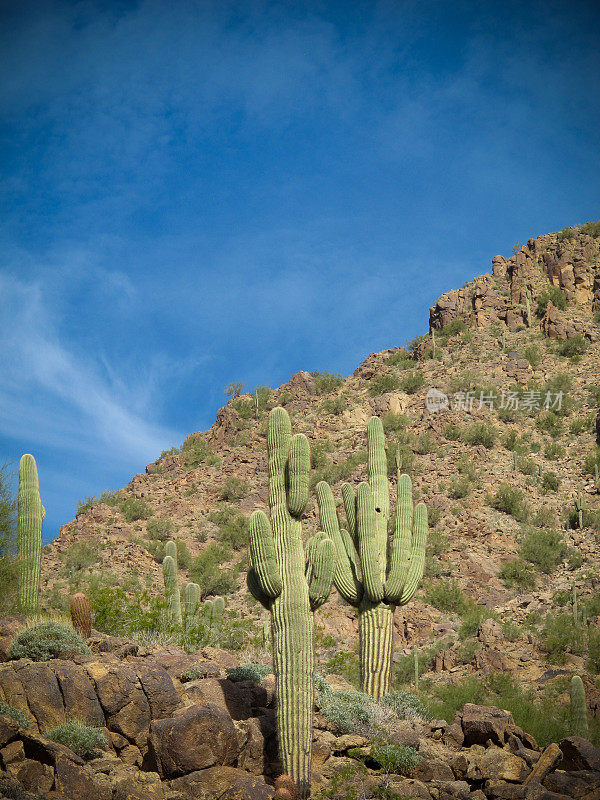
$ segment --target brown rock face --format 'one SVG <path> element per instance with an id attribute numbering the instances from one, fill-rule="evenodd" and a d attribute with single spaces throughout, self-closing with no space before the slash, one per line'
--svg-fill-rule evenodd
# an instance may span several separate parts
<path id="1" fill-rule="evenodd" d="M 150 741 L 159 772 L 162 776 L 173 777 L 219 765 L 229 765 L 233 763 L 238 753 L 238 742 L 233 721 L 228 713 L 212 704 L 202 707 L 194 706 L 184 709 L 174 717 L 153 721 L 150 730 Z"/>
<path id="2" fill-rule="evenodd" d="M 112 790 L 93 778 L 85 768 L 61 757 L 56 762 L 55 772 L 56 790 L 65 798 L 72 800 L 80 800 L 87 798 L 98 800 L 112 800 Z"/>
<path id="3" fill-rule="evenodd" d="M 462 714 L 462 728 L 464 736 L 464 745 L 469 746 L 473 744 L 485 745 L 490 739 L 494 744 L 501 745 L 505 743 L 507 731 L 515 726 L 514 721 L 511 714 L 495 707 L 470 704 L 465 704 Z"/>
<path id="4" fill-rule="evenodd" d="M 174 789 L 186 792 L 197 800 L 241 800 L 271 800 L 273 796 L 273 789 L 265 783 L 263 779 L 255 776 L 249 775 L 241 770 L 227 766 L 218 766 L 198 771 L 174 780 L 170 783 Z"/>
<path id="5" fill-rule="evenodd" d="M 566 770 L 591 770 L 600 771 L 600 749 L 596 748 L 588 741 L 580 737 L 572 736 L 562 740 L 559 746 L 563 756 L 558 768 Z"/>

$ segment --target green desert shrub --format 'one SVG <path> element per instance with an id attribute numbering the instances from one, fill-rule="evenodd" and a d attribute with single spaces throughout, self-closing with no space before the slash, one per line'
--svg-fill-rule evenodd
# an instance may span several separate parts
<path id="1" fill-rule="evenodd" d="M 585 652 L 587 643 L 587 634 L 584 628 L 573 624 L 573 618 L 570 613 L 560 612 L 552 612 L 547 615 L 540 633 L 540 643 L 548 658 L 552 663 L 561 664 L 566 663 L 568 652 L 579 656 Z"/>
<path id="2" fill-rule="evenodd" d="M 326 718 L 340 734 L 358 732 L 370 726 L 375 713 L 376 701 L 367 694 L 357 691 L 336 691 L 319 699 L 322 704 L 321 711 Z"/>
<path id="3" fill-rule="evenodd" d="M 493 426 L 484 422 L 477 422 L 470 425 L 468 429 L 463 432 L 463 438 L 466 443 L 472 445 L 481 445 L 488 449 L 493 448 L 496 437 L 496 431 Z"/>
<path id="4" fill-rule="evenodd" d="M 327 398 L 323 401 L 322 408 L 325 413 L 335 416 L 342 414 L 346 407 L 347 403 L 342 395 L 331 398 Z"/>
<path id="5" fill-rule="evenodd" d="M 172 520 L 166 517 L 151 517 L 146 524 L 147 532 L 151 539 L 161 541 L 166 541 L 171 538 L 172 535 L 176 528 Z"/>
<path id="6" fill-rule="evenodd" d="M 235 476 L 231 476 L 226 479 L 224 484 L 221 488 L 219 494 L 220 499 L 224 501 L 236 501 L 242 499 L 248 494 L 249 488 L 248 483 Z"/>
<path id="7" fill-rule="evenodd" d="M 417 371 L 412 371 L 404 376 L 400 382 L 399 387 L 401 390 L 407 394 L 414 394 L 422 388 L 424 384 L 424 378 L 421 372 Z"/>
<path id="8" fill-rule="evenodd" d="M 369 392 L 372 396 L 376 396 L 390 392 L 397 391 L 400 387 L 400 381 L 397 375 L 393 373 L 381 373 L 369 380 Z"/>
<path id="9" fill-rule="evenodd" d="M 237 577 L 233 570 L 223 569 L 222 565 L 231 559 L 232 553 L 230 549 L 216 542 L 210 542 L 193 560 L 190 570 L 190 576 L 192 581 L 199 583 L 203 597 L 210 594 L 222 595 L 231 593 L 237 585 Z"/>
<path id="10" fill-rule="evenodd" d="M 583 470 L 585 475 L 595 476 L 596 468 L 600 469 L 600 447 L 596 446 L 593 451 L 587 454 L 584 460 Z"/>
<path id="11" fill-rule="evenodd" d="M 246 517 L 235 508 L 229 505 L 225 505 L 210 513 L 209 520 L 218 526 L 218 539 L 222 544 L 235 550 L 239 550 L 245 546 L 248 542 L 248 523 Z"/>
<path id="12" fill-rule="evenodd" d="M 199 432 L 188 436 L 185 440 L 182 446 L 182 453 L 184 457 L 186 469 L 196 468 L 203 464 L 211 465 L 219 463 L 220 459 L 214 454 L 205 438 Z M 254 401 L 247 401 L 250 408 L 251 415 L 254 410 Z M 235 408 L 239 411 L 235 403 L 243 399 L 238 397 L 238 401 L 233 402 Z"/>
<path id="13" fill-rule="evenodd" d="M 515 487 L 511 487 L 508 483 L 501 483 L 490 502 L 491 506 L 497 510 L 510 515 L 519 521 L 525 521 L 529 515 L 529 510 L 525 502 L 522 492 Z"/>
<path id="14" fill-rule="evenodd" d="M 543 573 L 550 574 L 566 556 L 568 552 L 568 547 L 564 542 L 560 532 L 553 530 L 535 530 L 527 531 L 520 547 L 520 557 L 537 567 Z"/>
<path id="15" fill-rule="evenodd" d="M 328 673 L 336 674 L 346 679 L 352 685 L 356 687 L 360 686 L 360 665 L 358 655 L 354 652 L 340 649 L 335 653 L 334 657 L 327 662 L 326 666 Z"/>
<path id="16" fill-rule="evenodd" d="M 460 499 L 467 496 L 471 488 L 471 484 L 468 478 L 463 476 L 463 477 L 452 479 L 449 489 L 449 496 L 454 499 Z"/>
<path id="17" fill-rule="evenodd" d="M 461 334 L 467 330 L 467 326 L 463 319 L 454 319 L 446 324 L 439 332 L 438 336 L 443 340 Z"/>
<path id="18" fill-rule="evenodd" d="M 562 458 L 565 454 L 565 448 L 556 442 L 552 441 L 546 443 L 544 447 L 544 457 L 548 460 L 557 460 L 558 458 Z"/>
<path id="19" fill-rule="evenodd" d="M 72 572 L 77 572 L 89 567 L 98 562 L 99 558 L 98 548 L 85 542 L 76 542 L 60 555 L 61 560 L 65 563 L 66 567 Z"/>
<path id="20" fill-rule="evenodd" d="M 429 583 L 425 596 L 426 601 L 439 610 L 461 614 L 467 610 L 468 606 L 468 602 L 460 587 L 458 581 L 454 580 L 440 579 Z"/>
<path id="21" fill-rule="evenodd" d="M 564 429 L 563 423 L 559 415 L 554 412 L 555 411 L 548 410 L 539 415 L 536 421 L 536 427 L 541 431 L 547 433 L 554 438 L 556 438 L 562 434 Z"/>
<path id="22" fill-rule="evenodd" d="M 253 663 L 249 663 L 232 668 L 227 669 L 226 673 L 229 680 L 236 682 L 251 680 L 256 683 L 260 683 L 264 677 L 273 671 L 271 666 L 263 664 Z"/>
<path id="23" fill-rule="evenodd" d="M 403 431 L 410 422 L 406 415 L 399 413 L 388 413 L 383 417 L 382 422 L 385 432 L 396 432 Z"/>
<path id="24" fill-rule="evenodd" d="M 318 395 L 328 394 L 340 386 L 344 380 L 343 376 L 339 373 L 331 373 L 324 371 L 314 371 L 310 373 L 315 381 L 315 390 Z"/>
<path id="25" fill-rule="evenodd" d="M 107 747 L 107 741 L 105 736 L 101 729 L 89 726 L 75 720 L 71 720 L 46 732 L 45 737 L 64 745 L 84 759 L 88 759 L 94 756 L 98 751 Z"/>
<path id="26" fill-rule="evenodd" d="M 442 432 L 444 437 L 450 441 L 458 441 L 461 436 L 461 430 L 460 426 L 454 423 L 448 423 L 444 428 Z"/>
<path id="27" fill-rule="evenodd" d="M 532 566 L 520 558 L 516 558 L 502 564 L 499 574 L 500 579 L 503 580 L 507 587 L 521 589 L 530 589 L 535 587 L 535 575 Z"/>
<path id="28" fill-rule="evenodd" d="M 600 237 L 600 221 L 590 221 L 580 226 L 579 232 L 590 236 L 596 238 Z"/>
<path id="29" fill-rule="evenodd" d="M 542 480 L 542 488 L 546 491 L 550 491 L 555 492 L 559 489 L 560 485 L 560 479 L 555 472 L 551 471 L 547 471 L 543 473 Z"/>
<path id="30" fill-rule="evenodd" d="M 391 773 L 405 775 L 409 775 L 414 768 L 420 762 L 420 757 L 416 749 L 408 745 L 381 744 L 372 746 L 369 755 L 369 760 L 374 762 L 386 773 Z"/>
<path id="31" fill-rule="evenodd" d="M 6 702 L 0 699 L 0 716 L 6 716 L 16 721 L 21 727 L 25 728 L 30 724 L 30 720 L 20 711 Z"/>
<path id="32" fill-rule="evenodd" d="M 385 695 L 380 702 L 385 706 L 394 711 L 399 718 L 403 720 L 410 720 L 417 719 L 428 720 L 428 713 L 426 708 L 419 698 L 413 693 L 402 688 L 401 690 L 395 690 Z"/>
<path id="33" fill-rule="evenodd" d="M 414 362 L 409 353 L 405 349 L 400 349 L 387 356 L 386 363 L 390 366 L 395 366 L 404 369 L 408 368 Z"/>
<path id="34" fill-rule="evenodd" d="M 544 316 L 546 312 L 548 303 L 551 302 L 560 310 L 565 310 L 567 306 L 568 302 L 567 298 L 563 291 L 558 287 L 552 286 L 541 294 L 538 298 L 536 311 L 536 315 L 540 318 Z"/>
<path id="35" fill-rule="evenodd" d="M 571 358 L 581 356 L 587 350 L 588 344 L 585 338 L 578 334 L 562 342 L 558 347 L 557 353 L 561 356 Z"/>
<path id="36" fill-rule="evenodd" d="M 120 503 L 120 509 L 124 516 L 127 522 L 131 522 L 141 520 L 146 520 L 153 516 L 153 511 L 150 505 L 141 499 L 135 498 L 129 498 Z"/>
<path id="37" fill-rule="evenodd" d="M 75 653 L 87 654 L 91 652 L 85 643 L 70 626 L 55 621 L 46 621 L 21 630 L 14 639 L 10 649 L 10 659 L 29 658 L 35 661 L 45 661 Z"/>
<path id="38" fill-rule="evenodd" d="M 524 353 L 523 353 L 526 360 L 529 362 L 533 369 L 537 369 L 540 364 L 542 360 L 542 354 L 539 347 L 535 343 L 525 348 Z"/>

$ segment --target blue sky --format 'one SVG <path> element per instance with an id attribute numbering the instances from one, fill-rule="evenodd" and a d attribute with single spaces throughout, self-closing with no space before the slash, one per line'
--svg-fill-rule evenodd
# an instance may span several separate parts
<path id="1" fill-rule="evenodd" d="M 599 217 L 600 21 L 594 2 L 284 2 L 100 1 L 36 3 L 0 1 L 0 254 L 0 461 L 17 462 L 23 451 L 36 454 L 46 512 L 45 537 L 54 537 L 84 496 L 119 487 L 187 433 L 210 427 L 229 381 L 277 386 L 299 369 L 351 372 L 369 352 L 400 344 L 427 329 L 428 308 L 440 294 L 487 270 L 494 253 L 510 254 L 515 241 Z"/>

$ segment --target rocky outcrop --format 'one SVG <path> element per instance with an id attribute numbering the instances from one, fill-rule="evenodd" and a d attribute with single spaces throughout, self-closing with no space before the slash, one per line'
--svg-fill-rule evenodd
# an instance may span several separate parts
<path id="1" fill-rule="evenodd" d="M 540 326 L 545 335 L 562 340 L 580 334 L 592 336 L 594 332 L 588 318 L 600 308 L 600 239 L 574 228 L 572 235 L 548 234 L 530 240 L 508 259 L 498 254 L 492 260 L 493 274 L 484 274 L 461 288 L 444 293 L 430 310 L 430 329 L 441 330 L 451 322 L 460 319 L 470 327 L 482 328 L 494 323 L 504 323 L 511 332 L 520 327 L 540 324 L 534 315 L 538 298 L 552 286 L 561 289 L 569 305 L 569 316 L 550 304 Z M 530 302 L 530 314 L 527 313 L 527 297 Z M 574 313 L 582 318 L 574 318 Z"/>

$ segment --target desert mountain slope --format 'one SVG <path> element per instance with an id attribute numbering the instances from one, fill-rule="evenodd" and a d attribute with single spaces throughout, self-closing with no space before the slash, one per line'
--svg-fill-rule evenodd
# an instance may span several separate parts
<path id="1" fill-rule="evenodd" d="M 422 656 L 422 670 L 435 672 L 432 679 L 440 682 L 482 672 L 511 671 L 521 682 L 539 687 L 547 678 L 550 663 L 562 662 L 561 669 L 592 675 L 600 669 L 600 652 L 594 665 L 575 634 L 556 640 L 573 610 L 573 586 L 580 620 L 584 606 L 588 625 L 596 626 L 600 609 L 599 565 L 600 497 L 594 465 L 600 463 L 596 442 L 596 416 L 600 403 L 600 222 L 532 238 L 510 258 L 493 257 L 492 272 L 441 296 L 430 312 L 430 333 L 403 347 L 372 354 L 348 377 L 300 372 L 279 388 L 233 398 L 219 411 L 211 430 L 190 434 L 180 450 L 163 454 L 116 494 L 89 501 L 44 552 L 42 595 L 48 605 L 63 608 L 71 592 L 81 588 L 97 598 L 99 591 L 162 592 L 161 542 L 170 537 L 180 542 L 180 581 L 198 580 L 205 596 L 224 593 L 229 616 L 246 618 L 248 641 L 260 641 L 262 612 L 248 597 L 245 586 L 246 549 L 244 521 L 255 507 L 266 507 L 266 420 L 269 409 L 279 404 L 289 411 L 294 431 L 307 434 L 312 448 L 314 480 L 328 479 L 338 500 L 343 480 L 356 484 L 366 477 L 366 423 L 373 413 L 383 418 L 389 450 L 391 492 L 395 495 L 395 453 L 430 511 L 431 529 L 425 582 L 416 599 L 396 613 L 398 675 L 402 675 L 414 643 Z M 321 664 L 350 678 L 356 669 L 354 611 L 334 595 L 318 615 L 317 651 Z M 430 411 L 425 397 L 432 387 L 447 396 L 448 406 Z M 307 534 L 318 528 L 314 491 L 303 526 Z M 588 676 L 588 702 L 595 705 L 598 694 Z M 582 528 L 573 501 L 583 499 Z"/>

